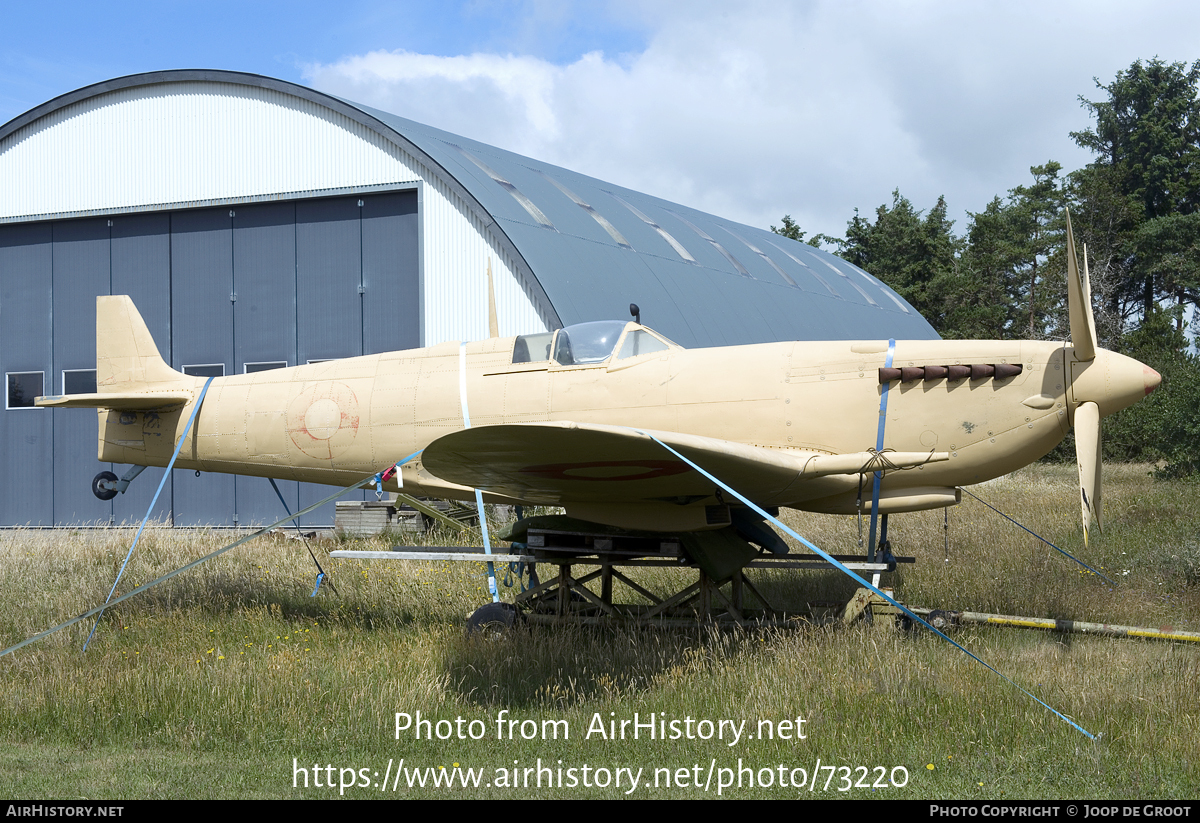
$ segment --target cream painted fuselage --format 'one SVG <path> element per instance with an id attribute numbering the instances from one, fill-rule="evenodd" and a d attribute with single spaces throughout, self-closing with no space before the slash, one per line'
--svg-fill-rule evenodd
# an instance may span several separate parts
<path id="1" fill-rule="evenodd" d="M 888 389 L 882 441 L 885 451 L 947 453 L 950 459 L 884 475 L 880 511 L 905 511 L 953 504 L 956 488 L 1006 474 L 1043 456 L 1068 433 L 1077 404 L 1095 401 L 1103 417 L 1133 403 L 1157 385 L 1158 375 L 1130 358 L 1100 349 L 1095 360 L 1077 363 L 1070 345 L 1033 341 L 896 341 L 893 367 L 1018 364 L 1021 372 L 1007 378 L 881 380 L 889 341 L 796 342 L 688 350 L 673 346 L 664 351 L 591 365 L 562 366 L 553 362 L 513 363 L 513 337 L 465 344 L 465 357 L 458 343 L 214 379 L 176 463 L 177 467 L 345 486 L 387 467 L 443 436 L 471 426 L 567 421 L 683 433 L 776 450 L 838 455 L 875 449 L 881 422 L 881 395 Z M 179 376 L 192 398 L 181 407 L 160 411 L 100 409 L 100 460 L 165 467 L 206 380 Z M 860 477 L 852 473 L 793 483 L 786 498 L 768 504 L 839 513 L 854 512 Z M 401 467 L 401 486 L 409 494 L 470 500 L 474 491 L 431 475 L 418 458 Z M 571 503 L 560 499 L 518 499 L 492 494 L 490 502 Z"/>

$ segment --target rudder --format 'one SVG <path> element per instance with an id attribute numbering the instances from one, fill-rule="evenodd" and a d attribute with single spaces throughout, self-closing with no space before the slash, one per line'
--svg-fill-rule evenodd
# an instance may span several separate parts
<path id="1" fill-rule="evenodd" d="M 97 296 L 96 323 L 97 391 L 103 393 L 120 393 L 132 390 L 161 389 L 190 386 L 193 380 L 174 370 L 163 360 L 147 327 L 131 298 L 126 295 Z"/>

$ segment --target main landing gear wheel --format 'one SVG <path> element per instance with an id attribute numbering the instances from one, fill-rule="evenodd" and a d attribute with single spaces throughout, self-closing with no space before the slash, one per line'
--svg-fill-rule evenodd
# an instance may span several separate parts
<path id="1" fill-rule="evenodd" d="M 483 632 L 499 634 L 513 627 L 519 618 L 516 608 L 512 604 L 499 602 L 486 604 L 475 611 L 467 621 L 467 630 L 469 634 Z"/>
<path id="2" fill-rule="evenodd" d="M 92 492 L 94 496 L 103 501 L 107 501 L 115 498 L 118 493 L 115 488 L 105 488 L 101 486 L 101 482 L 114 484 L 118 481 L 118 477 L 111 471 L 102 471 L 95 476 L 92 481 Z"/>

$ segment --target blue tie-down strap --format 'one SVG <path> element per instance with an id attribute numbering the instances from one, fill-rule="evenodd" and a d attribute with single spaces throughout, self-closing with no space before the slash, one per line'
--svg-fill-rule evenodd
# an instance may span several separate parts
<path id="1" fill-rule="evenodd" d="M 109 605 L 118 605 L 176 576 L 184 573 L 202 564 L 277 528 L 334 501 L 351 491 L 360 489 L 369 484 L 372 478 L 368 476 L 299 511 L 294 515 L 289 515 L 269 525 L 263 527 L 227 545 L 138 587 L 129 592 L 42 632 L 36 634 L 0 651 L 0 658 L 10 654 L 45 637 L 99 614 Z M 417 452 L 407 458 L 405 462 L 417 456 L 421 452 Z"/>
<path id="2" fill-rule="evenodd" d="M 113 583 L 105 602 L 108 603 L 112 598 L 128 563 L 153 511 L 159 497 L 172 471 L 183 444 L 192 428 L 214 377 L 209 377 L 204 384 L 170 459 L 141 524 Z M 83 646 L 83 650 L 86 651 L 97 629 L 103 613 L 102 608 Z"/>
<path id="3" fill-rule="evenodd" d="M 476 489 L 475 494 L 477 509 L 485 550 L 485 555 L 488 559 L 486 563 L 489 593 L 492 598 L 493 602 L 499 602 L 499 596 L 494 566 L 494 562 L 490 558 L 493 553 L 490 538 L 488 526 L 481 491 Z"/>
<path id="4" fill-rule="evenodd" d="M 326 575 L 324 571 L 308 543 L 307 539 L 304 539 L 305 546 L 318 571 L 318 574 L 313 592 L 309 597 L 315 597 Z M 291 517 L 291 511 L 276 483 L 273 478 L 267 478 L 288 515 Z M 331 586 L 336 594 L 338 593 L 335 585 L 331 582 Z M 297 522 L 295 527 L 299 530 L 299 523 Z"/>
<path id="5" fill-rule="evenodd" d="M 876 543 L 880 493 L 881 489 L 882 471 L 875 471 L 873 475 L 872 490 L 872 503 L 869 533 L 869 557 L 874 561 L 876 550 Z M 890 381 L 882 383 L 877 430 L 876 452 L 881 453 L 884 448 L 886 421 Z M 895 339 L 890 339 L 885 360 L 885 367 L 890 369 L 893 365 L 895 349 Z"/>
<path id="6" fill-rule="evenodd" d="M 739 500 L 747 506 L 821 557 L 827 562 L 891 605 L 901 610 L 913 620 L 926 628 L 1013 686 L 1091 739 L 1097 738 L 1071 719 L 1025 689 L 937 629 L 886 593 L 864 579 L 792 529 L 688 458 L 650 433 L 634 429 L 637 433 L 648 437 Z"/>
<path id="7" fill-rule="evenodd" d="M 515 584 L 519 586 L 522 593 L 526 592 L 528 587 L 526 585 L 524 579 L 526 572 L 526 563 L 523 561 L 510 561 L 507 566 L 505 577 L 503 581 L 504 585 L 508 588 L 512 588 Z M 513 549 L 522 551 L 527 548 L 526 544 L 515 542 L 511 544 Z"/>

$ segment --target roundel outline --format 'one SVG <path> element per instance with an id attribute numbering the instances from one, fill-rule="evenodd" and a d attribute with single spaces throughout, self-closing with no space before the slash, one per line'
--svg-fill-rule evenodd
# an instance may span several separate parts
<path id="1" fill-rule="evenodd" d="M 323 460 L 332 459 L 350 447 L 356 437 L 360 423 L 359 403 L 354 392 L 347 384 L 337 381 L 316 383 L 305 388 L 289 403 L 287 411 L 287 431 L 294 445 L 307 456 Z M 314 426 L 310 416 L 337 420 L 337 426 Z"/>

